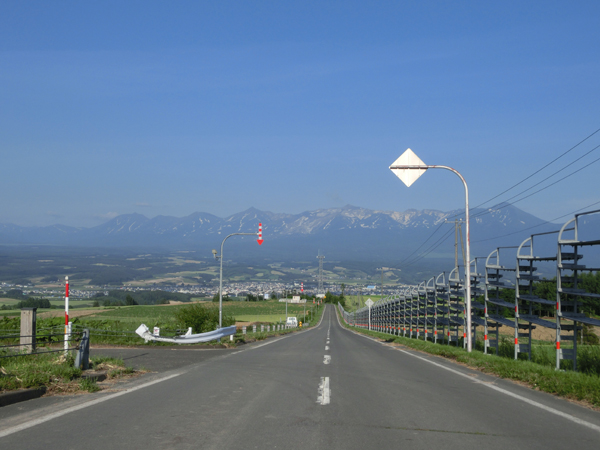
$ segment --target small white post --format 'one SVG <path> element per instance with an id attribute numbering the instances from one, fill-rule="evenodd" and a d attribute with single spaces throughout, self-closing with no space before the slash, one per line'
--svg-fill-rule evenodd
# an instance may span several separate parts
<path id="1" fill-rule="evenodd" d="M 70 336 L 69 323 L 69 288 L 68 275 L 65 278 L 65 319 L 64 342 L 64 347 L 65 355 L 68 350 Z"/>

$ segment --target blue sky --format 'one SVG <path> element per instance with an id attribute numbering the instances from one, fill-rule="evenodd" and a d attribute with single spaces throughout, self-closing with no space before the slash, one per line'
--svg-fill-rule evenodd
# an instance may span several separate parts
<path id="1" fill-rule="evenodd" d="M 232 2 L 157 2 L 149 1 L 83 2 L 0 2 L 0 190 L 0 223 L 93 226 L 122 213 L 183 216 L 199 210 L 223 217 L 253 207 L 267 211 L 293 213 L 348 204 L 382 210 L 431 209 L 448 210 L 465 206 L 461 182 L 452 173 L 430 171 L 408 189 L 387 168 L 409 146 L 427 164 L 451 165 L 462 173 L 469 184 L 473 207 L 515 184 L 600 128 L 600 33 L 598 27 L 600 3 L 591 1 L 467 2 Z M 544 219 L 552 219 L 600 200 L 599 162 L 515 205 Z M 591 150 L 590 154 L 548 181 L 559 178 L 600 158 L 600 132 L 540 173 L 489 206 L 531 185 Z"/>

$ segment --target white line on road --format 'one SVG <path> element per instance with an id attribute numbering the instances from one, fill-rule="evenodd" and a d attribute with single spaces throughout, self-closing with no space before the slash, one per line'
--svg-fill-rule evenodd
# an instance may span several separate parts
<path id="1" fill-rule="evenodd" d="M 329 377 L 321 377 L 321 380 L 318 391 L 320 393 L 316 402 L 322 405 L 326 405 L 330 403 L 330 399 L 331 393 L 329 385 Z"/>
<path id="2" fill-rule="evenodd" d="M 59 411 L 50 414 L 37 419 L 22 423 L 22 424 L 0 431 L 0 438 L 29 428 L 51 420 L 76 411 L 104 402 L 112 399 L 150 386 L 170 379 L 179 376 L 184 372 L 174 374 L 158 379 L 112 394 L 98 398 L 94 400 Z"/>
<path id="3" fill-rule="evenodd" d="M 324 359 L 323 363 L 326 364 L 330 364 L 331 360 L 331 356 L 329 355 L 324 355 Z"/>
<path id="4" fill-rule="evenodd" d="M 329 350 L 329 346 L 325 346 L 325 351 L 328 351 Z"/>
<path id="5" fill-rule="evenodd" d="M 562 417 L 566 419 L 600 432 L 600 426 L 598 426 L 556 409 L 542 404 L 524 397 L 494 385 L 473 378 L 469 375 L 429 360 L 420 356 L 411 353 L 407 351 L 395 348 L 399 351 L 417 358 L 468 379 L 476 383 L 484 386 L 539 408 L 551 413 Z"/>
<path id="6" fill-rule="evenodd" d="M 354 333 L 359 336 L 387 346 L 393 349 L 411 356 L 424 361 L 465 378 L 469 379 L 473 382 L 494 390 L 541 409 L 591 429 L 600 433 L 600 426 L 588 422 L 569 414 L 521 396 L 499 387 L 473 378 L 471 375 L 463 373 L 407 351 L 398 348 L 392 347 L 385 343 L 352 330 L 346 329 L 349 331 Z"/>

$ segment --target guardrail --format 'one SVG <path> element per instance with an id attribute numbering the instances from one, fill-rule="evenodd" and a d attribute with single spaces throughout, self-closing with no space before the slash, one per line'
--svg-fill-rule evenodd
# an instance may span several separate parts
<path id="1" fill-rule="evenodd" d="M 87 369 L 89 366 L 89 338 L 90 334 L 88 329 L 85 329 L 80 332 L 69 332 L 65 340 L 65 333 L 58 333 L 25 335 L 15 334 L 0 336 L 0 342 L 5 341 L 13 341 L 17 339 L 29 338 L 29 343 L 12 343 L 0 345 L 0 359 L 19 357 L 33 357 L 37 355 L 52 353 L 65 353 L 71 351 L 76 351 L 74 366 L 80 368 Z M 58 337 L 56 343 L 61 345 L 61 349 L 54 349 L 51 347 L 37 347 L 38 343 L 49 345 L 51 343 L 46 338 Z M 65 341 L 69 343 L 69 347 L 65 348 L 62 346 Z M 32 349 L 31 339 L 35 339 L 35 344 Z"/>

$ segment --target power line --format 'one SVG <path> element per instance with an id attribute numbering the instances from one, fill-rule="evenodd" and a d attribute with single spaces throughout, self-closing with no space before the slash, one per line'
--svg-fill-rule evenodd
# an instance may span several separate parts
<path id="1" fill-rule="evenodd" d="M 507 202 L 496 205 L 488 210 L 482 211 L 472 216 L 475 217 L 480 217 L 484 215 L 489 214 L 493 211 L 498 211 L 496 210 L 502 209 L 519 202 L 536 194 L 562 181 L 600 161 L 600 158 L 599 158 L 565 176 L 534 192 L 511 203 Z M 529 190 L 547 180 L 556 174 L 565 169 L 561 169 L 538 183 L 532 186 L 526 190 L 510 198 L 509 200 L 528 191 Z M 578 160 L 600 147 L 599 145 L 593 149 L 578 159 Z M 565 167 L 566 168 L 576 162 L 577 160 Z"/>
<path id="2" fill-rule="evenodd" d="M 408 267 L 412 265 L 418 261 L 422 259 L 436 249 L 441 245 L 448 239 L 454 229 L 450 228 L 442 237 L 435 242 L 427 249 L 415 258 L 407 263 L 402 265 L 402 267 Z"/>
<path id="3" fill-rule="evenodd" d="M 421 245 L 410 254 L 401 261 L 399 262 L 399 266 L 400 265 L 404 264 L 404 262 L 410 259 L 412 255 L 413 255 L 435 235 L 441 228 L 445 223 L 446 222 L 442 222 L 429 236 Z"/>
<path id="4" fill-rule="evenodd" d="M 569 153 L 580 145 L 585 142 L 599 132 L 600 132 L 600 128 L 599 128 L 579 142 L 563 153 L 548 163 L 525 178 L 502 192 L 478 205 L 472 208 L 474 209 L 478 208 L 508 192 L 521 184 L 534 176 L 561 158 Z"/>
<path id="5" fill-rule="evenodd" d="M 537 183 L 514 195 L 507 200 L 496 205 L 489 209 L 473 215 L 473 218 L 482 216 L 486 214 L 490 214 L 492 210 L 496 210 L 504 208 L 530 197 L 556 184 L 599 161 L 600 158 L 552 183 L 512 203 L 508 202 L 541 184 L 556 175 L 599 148 L 600 144 L 583 155 Z M 526 181 L 530 179 L 572 151 L 595 135 L 600 132 L 600 127 L 592 133 L 539 169 L 512 186 L 493 197 L 470 209 L 476 209 L 512 190 Z M 451 230 L 444 235 L 431 246 L 416 257 L 411 260 L 411 257 L 416 253 L 441 229 L 442 223 L 433 232 L 420 246 L 400 262 L 399 264 L 405 267 L 412 265 L 439 247 L 450 235 Z M 544 225 L 552 221 L 548 221 L 523 230 L 505 235 L 473 242 L 481 242 L 519 233 L 526 230 Z M 570 213 L 551 220 L 554 221 L 569 215 Z M 460 213 L 450 217 L 451 219 L 460 216 Z M 598 202 L 582 209 L 585 209 L 600 202 Z"/>
<path id="6" fill-rule="evenodd" d="M 596 202 L 591 204 L 584 207 L 557 217 L 548 221 L 545 221 L 537 225 L 532 226 L 521 230 L 490 238 L 473 241 L 473 243 L 483 242 L 492 240 L 521 233 L 528 230 L 542 226 L 563 218 L 569 216 L 573 215 L 581 211 L 586 210 L 596 205 L 600 204 L 600 200 Z"/>
<path id="7" fill-rule="evenodd" d="M 511 190 L 520 185 L 563 157 L 598 133 L 600 132 L 600 127 L 566 151 L 542 167 L 520 181 L 502 192 L 470 209 L 474 210 L 510 191 Z M 586 153 L 562 168 L 547 177 L 543 180 L 524 190 L 510 198 L 474 215 L 473 217 L 479 217 L 483 215 L 488 214 L 492 211 L 504 208 L 511 205 L 508 201 L 528 191 L 542 183 L 558 173 L 562 171 L 599 148 L 600 148 L 600 145 L 595 147 Z M 457 214 L 449 218 L 451 219 L 459 216 L 461 214 Z M 596 160 L 591 163 L 588 166 L 598 161 Z M 567 176 L 558 181 L 561 181 L 569 176 Z M 547 187 L 549 187 L 557 183 L 553 183 Z M 536 191 L 536 193 L 542 191 L 540 190 Z"/>

